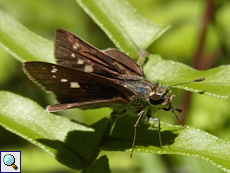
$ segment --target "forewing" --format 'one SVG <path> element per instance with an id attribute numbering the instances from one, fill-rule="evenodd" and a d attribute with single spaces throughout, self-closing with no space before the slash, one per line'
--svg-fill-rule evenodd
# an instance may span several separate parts
<path id="1" fill-rule="evenodd" d="M 103 52 L 109 55 L 115 59 L 119 62 L 123 64 L 123 65 L 127 67 L 126 68 L 134 70 L 136 74 L 140 74 L 139 75 L 144 77 L 144 74 L 142 69 L 135 61 L 125 54 L 117 49 L 111 48 L 110 48 L 106 50 L 103 50 Z"/>
<path id="2" fill-rule="evenodd" d="M 139 76 L 143 74 L 137 69 L 137 63 L 134 69 L 132 65 L 126 65 L 127 61 L 123 61 L 124 56 L 121 56 L 121 58 L 115 58 L 105 53 L 86 42 L 80 38 L 65 30 L 60 29 L 56 31 L 55 44 L 55 55 L 57 64 L 62 65 L 67 67 L 71 67 L 82 71 L 96 74 L 107 77 L 114 78 L 118 78 L 122 75 L 135 75 Z M 126 59 L 130 58 L 129 62 L 132 61 L 135 63 L 132 59 L 127 56 L 124 58 Z"/>
<path id="3" fill-rule="evenodd" d="M 130 103 L 131 99 L 134 94 L 128 89 L 108 79 L 91 73 L 87 73 L 83 71 L 71 68 L 49 63 L 43 62 L 25 62 L 23 67 L 24 71 L 28 76 L 32 80 L 39 85 L 43 87 L 44 90 L 49 91 L 55 94 L 57 99 L 61 104 L 65 104 L 64 109 L 75 107 L 81 107 L 90 106 L 94 107 L 100 105 L 100 107 L 104 107 L 109 104 L 124 103 Z M 52 111 L 57 111 L 56 109 Z"/>

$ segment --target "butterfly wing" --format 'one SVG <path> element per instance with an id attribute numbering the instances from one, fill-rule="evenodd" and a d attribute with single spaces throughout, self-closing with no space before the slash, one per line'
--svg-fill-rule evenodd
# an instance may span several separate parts
<path id="1" fill-rule="evenodd" d="M 117 61 L 125 66 L 129 69 L 133 69 L 137 75 L 144 77 L 144 74 L 142 68 L 133 60 L 128 56 L 122 52 L 117 49 L 111 48 L 110 48 L 106 50 L 101 51 L 111 56 L 112 58 L 117 60 Z"/>
<path id="2" fill-rule="evenodd" d="M 142 69 L 137 65 L 135 61 L 134 61 L 126 55 L 121 52 L 113 50 L 103 52 L 83 40 L 75 35 L 65 30 L 60 29 L 56 31 L 55 44 L 55 54 L 56 60 L 58 64 L 63 66 L 70 67 L 86 72 L 97 74 L 106 77 L 117 78 L 122 75 L 144 76 Z"/>
<path id="3" fill-rule="evenodd" d="M 56 99 L 62 104 L 48 106 L 48 111 L 57 111 L 74 107 L 85 108 L 103 107 L 108 106 L 112 104 L 126 104 L 131 102 L 131 98 L 135 94 L 128 89 L 106 78 L 92 73 L 88 73 L 80 70 L 71 68 L 49 63 L 43 62 L 25 62 L 23 68 L 24 71 L 28 76 L 32 80 L 39 85 L 43 87 L 43 90 L 50 91 L 56 95 Z"/>

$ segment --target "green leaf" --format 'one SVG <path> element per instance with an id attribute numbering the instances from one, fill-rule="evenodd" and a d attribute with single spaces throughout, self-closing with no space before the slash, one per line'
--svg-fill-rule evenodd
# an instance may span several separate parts
<path id="1" fill-rule="evenodd" d="M 71 168 L 76 169 L 82 169 L 85 161 L 97 148 L 104 132 L 106 127 L 107 117 L 90 126 L 89 127 L 85 125 L 72 121 L 64 117 L 57 116 L 47 112 L 37 104 L 30 100 L 14 94 L 10 93 L 11 92 L 0 91 L 0 123 L 3 127 L 12 132 L 22 137 L 36 145 L 44 150 L 50 154 L 54 157 L 61 163 Z"/>
<path id="2" fill-rule="evenodd" d="M 135 152 L 153 153 L 162 154 L 174 154 L 185 155 L 191 157 L 198 157 L 208 161 L 219 168 L 226 171 L 230 171 L 230 164 L 229 166 L 230 158 L 230 143 L 216 137 L 208 133 L 201 130 L 186 126 L 172 125 L 165 123 L 161 122 L 161 137 L 163 145 L 165 149 L 161 149 L 159 141 L 159 136 L 157 123 L 153 121 L 147 122 L 140 122 L 137 132 L 135 150 L 132 157 L 135 157 Z M 120 151 L 131 151 L 132 146 L 134 129 L 133 125 L 136 122 L 137 118 L 132 118 L 129 116 L 123 116 L 118 119 L 114 128 L 113 129 L 110 139 L 101 147 L 102 150 L 111 151 L 117 150 Z"/>
<path id="3" fill-rule="evenodd" d="M 74 169 L 82 169 L 84 161 L 97 147 L 101 140 L 102 134 L 106 131 L 105 126 L 107 119 L 103 119 L 89 127 L 72 121 L 66 118 L 57 116 L 47 112 L 35 103 L 27 99 L 8 92 L 0 91 L 0 124 L 7 129 L 30 141 L 44 150 L 56 158 L 60 162 Z M 165 149 L 160 149 L 157 127 L 154 126 L 155 122 L 143 123 L 141 122 L 137 130 L 137 136 L 135 152 L 142 152 L 162 154 L 177 154 L 186 155 L 192 157 L 200 157 L 210 162 L 223 170 L 230 170 L 229 164 L 230 158 L 229 154 L 230 150 L 230 144 L 227 142 L 200 130 L 194 128 L 172 125 L 164 123 L 161 123 L 161 131 L 162 141 Z M 124 116 L 117 120 L 110 137 L 101 148 L 105 150 L 109 150 L 130 151 L 132 145 L 133 135 L 133 125 L 136 119 L 129 116 Z"/>
<path id="4" fill-rule="evenodd" d="M 16 58 L 22 62 L 27 61 L 37 61 L 54 62 L 53 49 L 53 42 L 43 38 L 37 35 L 30 31 L 25 27 L 17 21 L 3 12 L 4 11 L 0 10 L 0 43 L 5 49 L 7 51 Z"/>
<path id="5" fill-rule="evenodd" d="M 192 68 L 181 63 L 176 62 L 168 60 L 164 60 L 158 55 L 150 55 L 149 60 L 145 66 L 144 69 L 146 76 L 150 81 L 159 82 L 163 84 L 170 85 L 179 84 L 185 82 L 192 81 L 200 78 L 205 77 L 205 81 L 176 86 L 174 87 L 180 88 L 194 92 L 198 92 L 209 95 L 215 97 L 225 99 L 230 99 L 230 65 L 221 66 L 211 69 L 203 71 L 196 70 Z"/>
<path id="6" fill-rule="evenodd" d="M 35 103 L 27 99 L 8 92 L 1 91 L 0 94 L 0 124 L 7 129 L 30 141 L 44 150 L 53 156 L 60 162 L 75 169 L 82 169 L 84 162 L 97 148 L 106 129 L 107 119 L 104 119 L 88 127 L 88 126 L 72 121 L 63 117 L 59 117 L 49 113 Z M 140 124 L 137 134 L 136 151 L 163 154 L 180 154 L 192 157 L 200 157 L 209 161 L 223 170 L 230 170 L 228 164 L 230 160 L 228 155 L 229 151 L 229 143 L 219 139 L 205 132 L 189 127 L 185 128 L 162 123 L 161 133 L 164 146 L 164 150 L 160 148 L 157 128 L 153 126 L 153 121 L 148 124 Z M 139 16 L 130 5 L 124 1 L 119 0 L 115 3 L 111 1 L 93 1 L 87 0 L 83 1 L 77 0 L 81 5 L 103 29 L 115 43 L 117 47 L 128 53 L 133 57 L 137 57 L 141 50 L 146 48 L 149 44 L 167 29 L 163 27 L 157 28 L 155 25 Z M 198 71 L 182 64 L 171 61 L 164 61 L 158 56 L 150 55 L 150 58 L 144 69 L 149 80 L 159 82 L 170 85 L 193 80 L 202 77 L 206 78 L 204 82 L 183 85 L 177 87 L 222 98 L 229 98 L 229 66 L 222 66 L 206 71 Z M 54 62 L 53 55 L 53 43 L 34 34 L 16 21 L 1 11 L 0 12 L 0 33 L 1 43 L 5 48 L 9 52 L 21 61 L 34 60 Z M 114 150 L 129 151 L 132 145 L 133 135 L 133 125 L 137 119 L 129 117 L 122 117 L 125 119 L 118 119 L 112 132 L 110 140 L 106 141 L 102 148 L 106 150 Z M 131 20 L 128 22 L 123 20 L 123 17 Z"/>
<path id="7" fill-rule="evenodd" d="M 107 156 L 103 155 L 105 156 L 102 156 L 97 160 L 96 161 L 92 166 L 90 169 L 90 170 L 87 171 L 87 173 L 108 173 L 112 172 L 110 170 Z"/>
<path id="8" fill-rule="evenodd" d="M 85 11 L 102 29 L 113 42 L 116 46 L 118 48 L 126 53 L 133 58 L 137 58 L 141 51 L 146 49 L 150 44 L 164 33 L 169 27 L 164 26 L 155 24 L 151 21 L 141 16 L 137 11 L 128 1 L 124 0 L 118 0 L 114 1 L 108 0 L 76 0 L 79 4 Z"/>

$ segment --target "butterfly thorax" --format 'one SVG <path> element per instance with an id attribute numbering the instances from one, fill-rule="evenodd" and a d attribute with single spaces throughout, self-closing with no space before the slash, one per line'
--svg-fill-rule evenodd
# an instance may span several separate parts
<path id="1" fill-rule="evenodd" d="M 129 106 L 129 110 L 132 110 L 132 112 L 139 110 L 139 111 L 148 107 L 148 112 L 149 112 L 147 116 L 151 116 L 150 114 L 154 113 L 155 112 L 160 109 L 164 109 L 166 110 L 170 108 L 172 99 L 176 96 L 174 95 L 170 96 L 168 95 L 170 92 L 169 87 L 165 86 L 166 85 L 161 85 L 157 83 L 152 83 L 144 78 L 145 77 L 129 77 L 128 80 L 125 80 L 122 85 L 127 88 L 134 93 L 134 96 Z"/>
<path id="2" fill-rule="evenodd" d="M 130 79 L 124 82 L 123 85 L 123 86 L 127 88 L 135 94 L 134 99 L 133 97 L 133 102 L 138 102 L 147 103 L 149 100 L 149 92 L 150 94 L 153 88 L 153 85 L 148 81 L 144 78 L 140 77 L 136 77 L 138 78 L 133 78 L 132 80 Z"/>

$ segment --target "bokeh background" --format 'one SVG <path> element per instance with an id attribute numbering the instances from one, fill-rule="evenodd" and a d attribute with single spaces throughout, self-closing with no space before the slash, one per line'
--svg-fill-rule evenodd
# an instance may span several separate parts
<path id="1" fill-rule="evenodd" d="M 230 2 L 226 0 L 178 0 L 174 1 L 168 0 L 129 0 L 138 11 L 145 17 L 159 24 L 171 25 L 171 28 L 148 48 L 148 51 L 153 54 L 160 54 L 163 58 L 184 63 L 197 69 L 204 70 L 212 68 L 221 65 L 228 65 L 230 62 Z M 37 1 L 25 0 L 0 0 L 0 9 L 12 16 L 29 29 L 39 35 L 48 39 L 53 40 L 55 30 L 60 28 L 69 30 L 100 49 L 105 49 L 114 46 L 104 33 L 87 15 L 79 6 L 75 0 L 41 0 Z M 229 100 L 224 100 L 192 93 L 191 94 L 179 89 L 172 90 L 177 96 L 173 102 L 174 106 L 185 110 L 179 117 L 185 124 L 208 132 L 226 141 L 230 141 L 230 117 Z M 132 159 L 129 158 L 129 153 L 119 152 L 103 152 L 109 156 L 111 172 L 133 172 L 138 173 L 163 172 L 186 172 L 190 173 L 217 172 L 223 172 L 210 163 L 199 158 L 193 158 L 177 155 L 160 155 L 153 154 L 135 153 Z M 29 80 L 23 72 L 21 63 L 10 55 L 0 46 L 0 90 L 5 90 L 13 92 L 29 98 L 37 102 L 44 108 L 50 104 L 55 103 L 54 99 L 51 95 L 47 94 Z M 32 144 L 23 139 L 0 127 L 0 150 L 18 150 L 22 151 L 22 172 L 76 172 L 57 162 L 54 158 Z M 106 108 L 97 110 L 93 117 L 91 111 L 83 111 L 76 109 L 63 111 L 57 114 L 64 116 L 89 124 L 93 123 L 104 117 L 109 116 L 111 110 Z M 162 121 L 174 124 L 178 123 L 171 112 L 158 111 L 156 115 Z"/>

